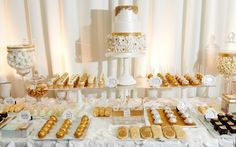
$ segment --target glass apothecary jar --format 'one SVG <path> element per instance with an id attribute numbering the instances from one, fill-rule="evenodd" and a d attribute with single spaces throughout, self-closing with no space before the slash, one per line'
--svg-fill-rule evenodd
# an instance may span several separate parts
<path id="1" fill-rule="evenodd" d="M 26 91 L 27 95 L 34 98 L 39 101 L 41 100 L 41 98 L 48 94 L 48 90 L 46 82 L 46 78 L 42 76 L 39 76 L 37 72 L 35 72 L 32 79 L 26 81 L 25 83 L 26 87 Z"/>
<path id="2" fill-rule="evenodd" d="M 232 87 L 231 89 L 232 81 L 233 79 L 236 74 L 236 52 L 231 52 L 221 51 L 220 53 L 219 51 L 217 62 L 217 68 L 220 74 L 222 74 L 224 78 L 224 94 L 232 94 Z"/>
<path id="3" fill-rule="evenodd" d="M 19 45 L 7 46 L 7 50 L 8 54 L 7 55 L 7 61 L 9 65 L 17 71 L 17 75 L 18 74 L 24 77 L 26 75 L 30 73 L 33 66 L 34 66 L 35 60 L 35 49 L 34 45 L 30 44 L 21 44 L 23 45 Z"/>

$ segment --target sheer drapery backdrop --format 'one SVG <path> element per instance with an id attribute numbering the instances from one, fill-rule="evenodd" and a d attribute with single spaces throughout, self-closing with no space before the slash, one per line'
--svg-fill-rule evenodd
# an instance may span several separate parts
<path id="1" fill-rule="evenodd" d="M 157 0 L 138 0 L 142 31 L 146 34 L 147 46 L 147 52 L 146 56 L 133 60 L 133 67 L 132 71 L 135 76 L 144 76 L 149 72 L 165 72 L 182 73 L 198 71 L 215 74 L 215 64 L 214 60 L 217 52 L 217 48 L 212 48 L 208 49 L 210 38 L 215 38 L 215 42 L 220 48 L 224 48 L 226 45 L 227 34 L 232 31 L 236 32 L 236 1 L 232 0 Z M 116 68 L 122 62 L 115 60 L 107 61 L 105 56 L 106 48 L 106 37 L 112 30 L 112 12 L 118 0 L 28 0 L 28 4 L 30 13 L 30 22 L 32 29 L 32 35 L 37 47 L 36 54 L 36 68 L 40 74 L 46 75 L 50 75 L 67 71 L 70 73 L 78 73 L 87 72 L 91 74 L 99 74 L 103 72 L 105 74 L 116 75 L 120 74 L 120 70 Z M 22 39 L 27 38 L 27 25 L 26 21 L 24 0 L 0 0 L 0 74 L 6 76 L 14 85 L 12 93 L 14 97 L 22 94 L 20 79 L 13 69 L 8 66 L 6 57 L 7 53 L 6 46 L 9 45 L 22 43 Z"/>

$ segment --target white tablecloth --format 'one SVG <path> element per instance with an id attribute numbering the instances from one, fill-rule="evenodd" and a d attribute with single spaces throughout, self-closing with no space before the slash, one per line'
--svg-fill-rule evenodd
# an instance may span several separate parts
<path id="1" fill-rule="evenodd" d="M 188 137 L 185 141 L 172 140 L 156 141 L 152 140 L 138 141 L 122 141 L 117 139 L 115 133 L 115 129 L 117 126 L 112 124 L 110 119 L 91 118 L 91 123 L 86 136 L 84 140 L 73 140 L 67 141 L 69 140 L 59 141 L 52 140 L 42 141 L 34 140 L 35 138 L 36 131 L 29 137 L 25 139 L 9 138 L 0 138 L 0 147 L 236 147 L 236 138 L 225 139 L 221 138 L 214 138 L 199 121 L 197 128 L 183 128 L 186 130 Z M 91 115 L 92 102 L 88 104 L 82 109 L 81 114 L 86 112 Z M 35 125 L 37 126 L 37 119 Z"/>

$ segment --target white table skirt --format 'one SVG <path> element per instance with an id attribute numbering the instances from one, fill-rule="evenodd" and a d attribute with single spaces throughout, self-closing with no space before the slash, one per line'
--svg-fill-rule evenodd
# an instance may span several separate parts
<path id="1" fill-rule="evenodd" d="M 7 138 L 0 138 L 0 147 L 236 147 L 236 138 L 225 139 L 221 138 L 213 138 L 203 125 L 199 124 L 197 128 L 184 128 L 187 133 L 188 138 L 184 141 L 171 140 L 159 141 L 150 140 L 140 141 L 121 141 L 116 138 L 115 131 L 116 126 L 112 124 L 110 119 L 91 118 L 91 123 L 86 136 L 84 140 L 57 141 L 53 140 L 49 140 L 45 141 L 34 140 L 35 136 L 30 136 L 25 139 L 11 138 L 13 139 Z M 84 107 L 81 115 L 85 112 L 92 116 L 91 109 L 94 103 L 95 102 L 91 102 Z M 35 126 L 39 126 L 36 123 L 41 121 L 36 120 Z M 37 134 L 37 130 L 33 133 L 33 135 Z M 193 103 L 197 103 L 194 101 L 198 99 L 194 99 Z M 191 106 L 191 103 L 187 104 Z"/>

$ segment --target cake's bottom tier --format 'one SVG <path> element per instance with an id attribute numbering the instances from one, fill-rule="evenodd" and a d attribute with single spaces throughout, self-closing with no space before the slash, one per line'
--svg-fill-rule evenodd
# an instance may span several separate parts
<path id="1" fill-rule="evenodd" d="M 108 53 L 141 53 L 145 52 L 146 48 L 145 43 L 145 35 L 144 35 L 140 33 L 113 33 L 109 35 L 108 34 L 107 43 Z"/>

